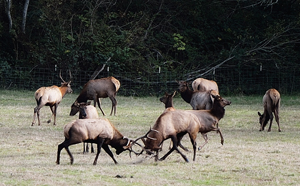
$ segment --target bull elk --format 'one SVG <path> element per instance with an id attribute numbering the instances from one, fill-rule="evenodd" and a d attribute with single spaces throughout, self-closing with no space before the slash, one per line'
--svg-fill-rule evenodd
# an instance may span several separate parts
<path id="1" fill-rule="evenodd" d="M 60 154 L 62 149 L 65 148 L 70 158 L 71 165 L 73 163 L 74 159 L 68 147 L 71 145 L 77 144 L 83 142 L 89 142 L 97 144 L 97 153 L 93 165 L 97 165 L 97 160 L 102 147 L 106 153 L 112 158 L 115 164 L 118 164 L 114 157 L 108 145 L 116 149 L 116 154 L 118 155 L 124 151 L 127 150 L 131 151 L 130 147 L 131 147 L 132 140 L 125 137 L 113 126 L 108 119 L 98 118 L 100 119 L 78 119 L 71 122 L 64 126 L 64 131 L 65 141 L 58 145 L 57 155 L 57 159 L 56 163 L 60 165 Z"/>
<path id="2" fill-rule="evenodd" d="M 141 138 L 144 144 L 143 150 L 140 154 L 145 150 L 147 154 L 155 154 L 155 161 L 159 160 L 162 161 L 170 154 L 175 150 L 179 153 L 186 162 L 189 162 L 188 158 L 177 148 L 180 142 L 184 135 L 188 133 L 193 146 L 194 154 L 193 159 L 195 162 L 196 152 L 196 139 L 200 126 L 198 118 L 193 114 L 183 110 L 173 110 L 175 111 L 164 112 L 159 116 L 154 125 L 145 135 L 136 139 L 133 143 L 134 145 Z M 158 153 L 161 148 L 161 144 L 167 139 L 171 138 L 173 145 L 171 149 L 160 159 L 158 157 Z"/>
<path id="3" fill-rule="evenodd" d="M 76 113 L 70 113 L 70 116 L 74 116 L 79 110 L 79 119 L 94 119 L 99 118 L 99 116 L 97 110 L 94 106 L 90 105 L 90 102 L 85 103 L 85 102 L 81 103 L 77 103 L 74 105 L 74 109 L 77 108 L 77 109 Z M 85 142 L 83 142 L 83 153 L 88 152 L 89 150 L 88 142 L 85 146 Z M 92 143 L 91 144 L 91 152 L 94 153 L 94 149 Z"/>
<path id="4" fill-rule="evenodd" d="M 195 79 L 192 83 L 192 87 L 194 91 L 208 91 L 212 90 L 216 91 L 217 94 L 219 94 L 219 91 L 218 86 L 216 82 L 212 80 L 208 80 L 203 78 L 199 78 Z"/>
<path id="5" fill-rule="evenodd" d="M 263 97 L 263 103 L 264 111 L 262 115 L 259 111 L 258 113 L 259 117 L 260 128 L 260 132 L 261 130 L 262 132 L 270 119 L 270 123 L 268 131 L 269 133 L 271 130 L 271 129 L 273 118 L 273 114 L 274 112 L 276 123 L 277 121 L 278 127 L 278 132 L 281 132 L 279 121 L 279 111 L 281 98 L 280 97 L 280 93 L 275 89 L 268 89 Z"/>
<path id="6" fill-rule="evenodd" d="M 116 113 L 116 109 L 117 101 L 115 98 L 116 94 L 120 87 L 120 83 L 116 78 L 112 77 L 108 77 L 104 78 L 92 80 L 89 80 L 84 86 L 80 94 L 72 105 L 70 114 L 78 112 L 75 105 L 78 103 L 87 102 L 87 100 L 93 100 L 94 102 L 94 107 L 96 107 L 96 103 L 97 103 L 99 108 L 101 111 L 104 116 L 105 114 L 102 109 L 101 106 L 99 99 L 101 98 L 105 98 L 109 97 L 112 103 L 112 106 L 110 115 L 113 115 L 112 114 L 114 110 L 114 116 Z"/>
<path id="7" fill-rule="evenodd" d="M 72 93 L 72 90 L 70 85 L 72 77 L 71 73 L 69 70 L 70 79 L 71 80 L 67 82 L 62 79 L 61 72 L 60 72 L 59 76 L 62 81 L 61 86 L 59 87 L 55 85 L 54 85 L 50 87 L 42 87 L 37 90 L 34 95 L 37 105 L 34 109 L 34 113 L 32 125 L 30 126 L 33 126 L 37 115 L 38 121 L 38 125 L 40 125 L 40 109 L 44 106 L 49 106 L 51 111 L 52 111 L 52 115 L 50 119 L 46 122 L 50 123 L 52 118 L 52 116 L 54 116 L 54 120 L 53 125 L 56 125 L 56 118 L 57 108 L 59 104 L 62 100 L 66 93 Z"/>
<path id="8" fill-rule="evenodd" d="M 188 162 L 187 157 L 179 151 L 178 146 L 183 136 L 188 133 L 193 146 L 194 155 L 193 159 L 195 162 L 196 150 L 196 138 L 198 133 L 201 133 L 205 141 L 203 145 L 199 147 L 199 149 L 203 148 L 206 143 L 208 142 L 207 133 L 211 131 L 217 131 L 220 135 L 221 139 L 221 143 L 223 146 L 224 139 L 220 130 L 217 126 L 220 119 L 224 117 L 225 111 L 224 107 L 232 103 L 218 95 L 212 95 L 215 99 L 213 107 L 211 110 L 176 110 L 162 113 L 152 128 L 143 136 L 136 139 L 133 143 L 134 145 L 141 138 L 145 146 L 143 147 L 141 152 L 136 154 L 140 154 L 145 151 L 149 154 L 153 154 L 155 151 L 155 160 L 158 160 L 158 152 L 160 150 L 162 142 L 170 137 L 172 139 L 173 145 L 172 149 L 169 151 L 161 158 L 159 160 L 163 160 L 171 153 L 175 150 L 183 157 L 186 162 Z"/>

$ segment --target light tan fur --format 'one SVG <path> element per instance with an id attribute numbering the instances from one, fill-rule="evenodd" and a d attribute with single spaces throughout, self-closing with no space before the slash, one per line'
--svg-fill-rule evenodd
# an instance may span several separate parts
<path id="1" fill-rule="evenodd" d="M 82 142 L 89 139 L 95 139 L 99 137 L 107 139 L 112 139 L 114 134 L 114 128 L 108 119 L 102 118 L 98 118 L 100 119 L 78 119 L 71 122 L 64 127 L 64 134 L 67 139 L 69 139 L 69 132 L 71 128 L 73 136 L 75 134 L 80 137 L 80 142 Z"/>
<path id="2" fill-rule="evenodd" d="M 218 86 L 216 82 L 212 80 L 208 80 L 203 78 L 199 78 L 195 79 L 192 83 L 192 87 L 194 91 L 208 91 L 212 90 L 216 91 L 217 94 L 219 94 L 219 91 Z"/>
<path id="3" fill-rule="evenodd" d="M 54 85 L 50 87 L 42 87 L 37 90 L 34 95 L 37 103 L 37 105 L 34 109 L 34 113 L 32 125 L 33 126 L 35 122 L 36 117 L 37 115 L 38 121 L 38 125 L 40 125 L 40 123 L 39 112 L 42 107 L 46 105 L 46 106 L 50 106 L 52 113 L 50 120 L 48 120 L 48 123 L 50 123 L 53 116 L 54 116 L 54 120 L 53 125 L 57 124 L 56 123 L 56 113 L 57 107 L 62 100 L 66 93 L 72 93 L 72 90 L 70 85 L 70 81 L 68 82 L 63 81 L 61 88 L 55 85 Z"/>

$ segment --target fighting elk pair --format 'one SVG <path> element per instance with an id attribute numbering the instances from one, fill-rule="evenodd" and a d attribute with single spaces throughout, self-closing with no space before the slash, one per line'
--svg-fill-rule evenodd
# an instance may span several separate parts
<path id="1" fill-rule="evenodd" d="M 216 131 L 220 134 L 221 140 L 221 144 L 223 144 L 224 140 L 221 132 L 217 125 L 220 119 L 224 117 L 225 111 L 224 107 L 232 103 L 218 95 L 212 95 L 215 101 L 211 110 L 179 110 L 173 109 L 170 111 L 166 109 L 159 117 L 156 121 L 154 125 L 145 135 L 141 137 L 136 139 L 133 143 L 134 144 L 141 139 L 145 146 L 141 148 L 144 149 L 138 154 L 141 154 L 144 150 L 148 154 L 155 154 L 155 160 L 158 160 L 158 155 L 159 150 L 161 149 L 161 145 L 166 139 L 171 138 L 173 143 L 173 147 L 161 158 L 159 160 L 164 160 L 165 158 L 175 150 L 181 155 L 186 162 L 188 162 L 187 157 L 177 148 L 183 136 L 188 133 L 193 146 L 193 150 L 194 154 L 193 159 L 195 162 L 196 150 L 196 138 L 198 133 L 200 132 L 204 138 L 205 142 L 200 148 L 202 148 L 207 142 L 207 133 L 211 131 Z"/>

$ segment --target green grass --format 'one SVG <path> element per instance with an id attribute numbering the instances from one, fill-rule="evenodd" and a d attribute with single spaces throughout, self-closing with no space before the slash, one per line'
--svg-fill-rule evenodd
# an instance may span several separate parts
<path id="1" fill-rule="evenodd" d="M 33 118 L 33 109 L 36 103 L 33 96 L 34 92 L 26 91 L 14 91 L 0 90 L 0 185 L 123 185 L 240 185 L 298 185 L 300 181 L 300 142 L 299 138 L 300 124 L 299 104 L 300 100 L 298 96 L 282 96 L 282 106 L 280 112 L 280 117 L 282 132 L 277 132 L 277 123 L 273 123 L 272 132 L 259 132 L 258 111 L 262 112 L 262 96 L 234 96 L 226 98 L 232 101 L 232 105 L 226 107 L 225 117 L 220 121 L 219 126 L 222 131 L 225 141 L 223 147 L 220 143 L 220 136 L 214 132 L 208 134 L 209 142 L 201 151 L 197 151 L 196 161 L 192 162 L 192 152 L 184 152 L 191 162 L 187 164 L 178 153 L 174 152 L 164 161 L 156 162 L 151 158 L 142 155 L 137 157 L 133 154 L 131 159 L 126 151 L 115 158 L 120 163 L 116 166 L 109 156 L 102 150 L 96 166 L 92 166 L 95 154 L 82 154 L 82 144 L 74 145 L 69 147 L 74 157 L 74 164 L 70 166 L 70 161 L 66 151 L 62 149 L 60 166 L 55 164 L 56 159 L 57 145 L 64 140 L 63 131 L 63 126 L 77 117 L 69 116 L 70 106 L 76 98 L 77 94 L 67 94 L 59 106 L 56 126 L 46 123 L 51 115 L 49 107 L 42 107 L 41 112 L 41 126 L 30 126 Z M 155 97 L 147 97 L 143 98 L 118 96 L 117 116 L 105 116 L 116 126 L 122 134 L 132 138 L 136 138 L 145 134 L 164 110 L 163 104 Z M 188 109 L 192 108 L 177 95 L 174 100 L 174 104 L 177 109 Z M 102 99 L 102 107 L 107 115 L 110 113 L 111 104 L 109 99 Z M 193 150 L 187 135 L 182 140 L 184 146 Z M 166 142 L 160 156 L 166 152 L 170 142 Z M 203 138 L 199 134 L 197 140 L 199 145 L 203 143 Z"/>

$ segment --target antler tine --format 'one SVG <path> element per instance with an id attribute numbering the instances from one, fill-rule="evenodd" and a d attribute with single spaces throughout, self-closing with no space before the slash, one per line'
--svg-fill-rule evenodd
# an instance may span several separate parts
<path id="1" fill-rule="evenodd" d="M 61 69 L 59 75 L 59 76 L 64 83 L 66 83 L 63 79 L 61 75 Z"/>
<path id="2" fill-rule="evenodd" d="M 73 79 L 73 77 L 71 73 L 71 70 L 69 70 L 70 81 L 69 81 L 70 83 Z"/>

